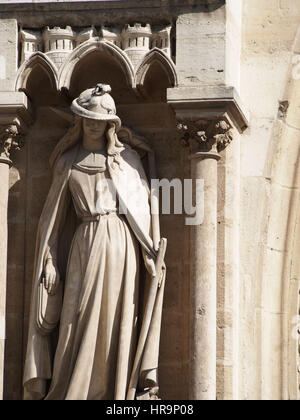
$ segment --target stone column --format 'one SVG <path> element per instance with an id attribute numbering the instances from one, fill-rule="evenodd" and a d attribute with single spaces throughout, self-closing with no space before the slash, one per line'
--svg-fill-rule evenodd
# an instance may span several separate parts
<path id="1" fill-rule="evenodd" d="M 191 266 L 190 291 L 190 311 L 191 315 L 190 324 L 190 350 L 191 354 L 190 371 L 190 400 L 216 400 L 216 311 L 217 289 L 217 196 L 218 176 L 217 163 L 220 158 L 218 151 L 226 146 L 232 139 L 230 124 L 225 120 L 216 120 L 180 121 L 177 128 L 183 132 L 183 143 L 190 147 L 191 175 L 193 180 L 204 180 L 204 221 L 199 225 L 192 226 L 190 250 Z"/>
<path id="2" fill-rule="evenodd" d="M 9 181 L 9 169 L 12 164 L 10 158 L 10 154 L 12 150 L 21 148 L 21 139 L 19 136 L 17 125 L 8 125 L 10 126 L 0 128 L 0 400 L 3 400 L 3 388 L 4 366 L 5 338 L 6 299 L 7 264 L 7 211 L 8 203 Z"/>

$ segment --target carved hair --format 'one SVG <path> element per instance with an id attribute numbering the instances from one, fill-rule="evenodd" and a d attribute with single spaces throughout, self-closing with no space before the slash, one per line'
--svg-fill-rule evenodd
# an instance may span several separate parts
<path id="1" fill-rule="evenodd" d="M 83 118 L 79 116 L 75 116 L 75 120 L 74 125 L 70 127 L 66 133 L 58 143 L 51 155 L 50 160 L 50 164 L 51 168 L 53 168 L 61 156 L 67 151 L 73 147 L 79 142 L 82 141 L 83 135 L 83 123 L 82 125 Z M 114 157 L 114 162 L 120 164 L 120 155 L 123 145 L 118 138 L 115 128 L 115 124 L 112 122 L 108 122 L 106 130 L 107 144 L 107 151 L 108 155 Z"/>

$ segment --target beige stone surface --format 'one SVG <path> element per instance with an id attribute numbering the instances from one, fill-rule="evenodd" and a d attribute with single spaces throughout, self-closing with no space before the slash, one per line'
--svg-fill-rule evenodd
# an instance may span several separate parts
<path id="1" fill-rule="evenodd" d="M 216 267 L 217 227 L 217 158 L 209 156 L 198 159 L 193 157 L 191 164 L 191 173 L 193 179 L 204 179 L 204 219 L 202 224 L 193 228 L 191 234 L 191 243 L 190 247 L 191 257 L 191 321 L 190 319 L 191 329 L 190 337 L 191 343 L 190 400 L 216 400 L 216 394 L 216 302 L 217 290 Z"/>
<path id="2" fill-rule="evenodd" d="M 219 163 L 218 170 L 218 226 L 217 230 L 218 234 L 217 249 L 217 398 L 220 399 L 230 400 L 238 398 L 239 373 L 239 345 L 238 341 L 239 333 L 239 303 L 240 277 L 240 251 L 239 232 L 240 210 L 240 183 L 239 179 L 240 165 L 240 137 L 237 130 L 234 135 L 234 140 L 222 153 L 222 159 Z"/>
<path id="3" fill-rule="evenodd" d="M 222 7 L 210 13 L 189 13 L 180 15 L 177 20 L 176 25 L 177 52 L 176 61 L 179 80 L 179 84 L 187 86 L 208 85 L 220 84 L 224 83 L 226 71 L 225 64 L 225 7 Z"/>
<path id="4" fill-rule="evenodd" d="M 296 168 L 298 168 L 298 133 L 291 127 L 298 123 L 293 110 L 297 102 L 297 89 L 293 81 L 293 47 L 299 23 L 299 7 L 294 1 L 244 1 L 243 49 L 242 54 L 241 95 L 251 113 L 251 128 L 242 140 L 242 167 L 242 192 L 241 201 L 242 211 L 241 250 L 242 271 L 249 274 L 244 279 L 242 274 L 241 318 L 248 326 L 248 335 L 242 333 L 240 337 L 240 362 L 241 372 L 246 372 L 248 368 L 251 373 L 247 379 L 241 373 L 240 397 L 251 398 L 251 394 L 263 399 L 277 399 L 288 398 L 288 368 L 287 339 L 291 333 L 287 328 L 288 301 L 290 252 L 292 247 L 295 225 L 295 218 L 298 199 L 298 180 Z M 283 99 L 289 100 L 290 107 L 288 112 L 289 128 L 278 119 L 278 105 Z M 252 317 L 256 314 L 252 323 L 248 325 L 248 317 Z M 256 208 L 248 208 L 251 201 L 256 204 Z M 253 156 L 247 162 L 246 156 Z"/>
<path id="5" fill-rule="evenodd" d="M 225 59 L 226 63 L 225 82 L 228 86 L 234 86 L 240 93 L 241 65 L 242 36 L 243 19 L 242 21 L 243 13 L 243 2 L 239 0 L 227 0 L 225 5 L 226 9 L 226 48 Z"/>
<path id="6" fill-rule="evenodd" d="M 248 130 L 243 133 L 234 132 L 234 139 L 221 155 L 218 165 L 217 237 L 216 260 L 217 295 L 215 308 L 217 317 L 216 394 L 218 399 L 299 399 L 299 337 L 293 335 L 299 319 L 299 212 L 299 127 L 299 42 L 300 6 L 296 0 L 211 0 L 207 2 L 176 0 L 155 0 L 119 2 L 92 2 L 91 9 L 87 9 L 85 1 L 72 2 L 72 6 L 63 0 L 25 3 L 21 1 L 1 2 L 0 33 L 0 105 L 8 101 L 6 92 L 14 90 L 16 73 L 21 53 L 18 49 L 18 26 L 42 32 L 46 26 L 87 28 L 91 25 L 98 27 L 105 21 L 110 29 L 130 23 L 149 23 L 154 33 L 172 23 L 170 35 L 172 65 L 157 55 L 145 63 L 139 75 L 144 85 L 134 92 L 134 78 L 121 90 L 116 89 L 118 114 L 125 123 L 150 139 L 157 156 L 158 177 L 185 179 L 192 176 L 187 150 L 181 147 L 174 114 L 180 103 L 186 116 L 201 117 L 208 103 L 221 98 L 235 102 L 235 110 L 241 105 L 244 117 L 237 124 L 240 128 L 247 118 L 250 122 Z M 6 345 L 4 373 L 5 399 L 20 399 L 24 352 L 27 333 L 36 228 L 51 180 L 48 157 L 69 124 L 49 109 L 49 105 L 67 107 L 71 100 L 66 91 L 60 96 L 52 89 L 58 82 L 58 72 L 40 57 L 31 63 L 32 74 L 23 73 L 19 79 L 20 85 L 29 92 L 35 108 L 35 118 L 21 153 L 14 155 L 14 166 L 10 171 L 9 223 L 7 305 L 1 309 L 6 318 Z M 161 222 L 162 234 L 170 240 L 167 254 L 168 278 L 163 314 L 160 360 L 161 395 L 163 399 L 184 399 L 190 396 L 191 340 L 190 330 L 191 270 L 192 264 L 190 252 L 191 232 L 180 215 L 163 215 Z M 71 96 L 97 82 L 98 73 L 85 70 L 94 63 L 114 89 L 126 81 L 123 70 L 117 68 L 124 58 L 121 52 L 116 65 L 102 52 L 82 61 L 82 73 L 79 67 L 70 79 Z M 101 63 L 107 59 L 109 70 L 105 73 Z M 190 105 L 200 99 L 204 102 L 199 107 Z M 167 88 L 173 88 L 177 79 L 180 87 L 167 92 Z M 233 87 L 240 97 L 240 101 L 235 101 Z M 196 278 L 205 273 L 199 266 Z M 84 71 L 90 75 L 83 79 Z"/>
<path id="7" fill-rule="evenodd" d="M 18 30 L 17 21 L 14 19 L 1 19 L 0 22 L 0 85 L 0 91 L 14 91 L 14 80 L 16 75 L 18 64 Z"/>

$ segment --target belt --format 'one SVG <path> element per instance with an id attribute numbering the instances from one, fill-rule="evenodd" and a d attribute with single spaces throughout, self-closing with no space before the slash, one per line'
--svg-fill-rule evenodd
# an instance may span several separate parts
<path id="1" fill-rule="evenodd" d="M 117 214 L 116 211 L 108 211 L 108 212 L 101 214 L 96 215 L 94 216 L 90 216 L 82 217 L 81 220 L 82 223 L 87 223 L 96 222 L 100 220 L 102 216 L 115 215 Z"/>

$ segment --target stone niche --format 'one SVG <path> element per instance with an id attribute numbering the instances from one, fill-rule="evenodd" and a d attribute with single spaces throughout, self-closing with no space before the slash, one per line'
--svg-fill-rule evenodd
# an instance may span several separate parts
<path id="1" fill-rule="evenodd" d="M 107 26 L 86 28 L 56 27 L 45 26 L 39 30 L 25 27 L 19 31 L 20 65 L 16 80 L 16 90 L 25 92 L 34 107 L 34 124 L 30 127 L 22 153 L 16 154 L 10 177 L 8 272 L 7 305 L 7 333 L 4 384 L 4 399 L 20 399 L 22 395 L 22 369 L 26 344 L 37 225 L 51 181 L 51 173 L 48 161 L 51 152 L 70 124 L 68 110 L 73 99 L 86 88 L 92 87 L 101 82 L 112 85 L 112 93 L 117 105 L 117 112 L 123 124 L 148 138 L 156 153 L 159 178 L 189 178 L 189 166 L 180 163 L 185 157 L 177 137 L 175 117 L 166 100 L 167 88 L 177 87 L 177 77 L 172 55 L 170 40 L 171 26 L 159 27 L 145 23 L 138 23 L 111 27 Z M 161 342 L 160 367 L 161 396 L 165 399 L 188 398 L 188 287 L 189 279 L 188 256 L 188 232 L 180 215 L 162 216 L 161 223 L 162 234 L 169 239 L 167 258 L 168 276 L 165 297 Z"/>

